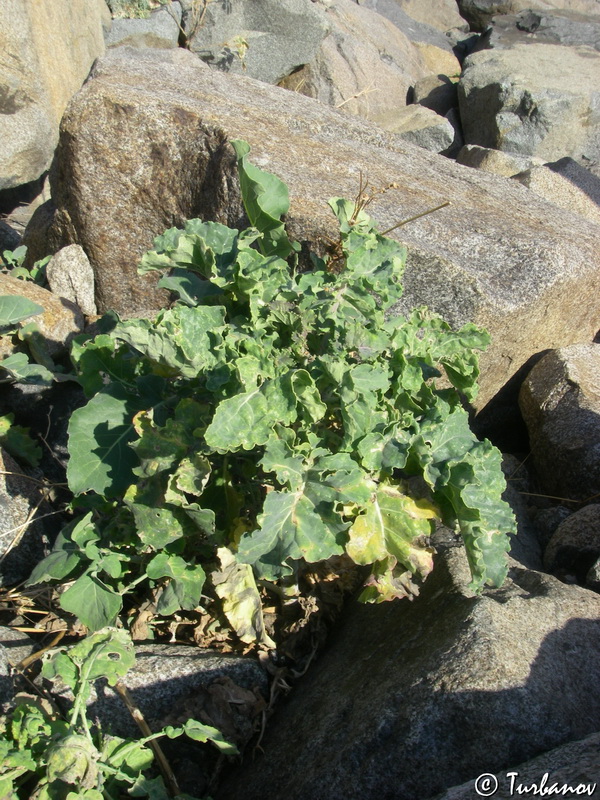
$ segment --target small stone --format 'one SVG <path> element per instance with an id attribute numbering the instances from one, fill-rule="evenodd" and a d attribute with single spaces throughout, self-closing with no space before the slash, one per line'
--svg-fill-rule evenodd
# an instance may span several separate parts
<path id="1" fill-rule="evenodd" d="M 546 570 L 559 574 L 571 574 L 575 575 L 579 583 L 585 583 L 586 577 L 600 556 L 600 504 L 591 504 L 575 512 L 559 525 L 547 546 L 544 555 L 544 566 Z"/>
<path id="2" fill-rule="evenodd" d="M 82 247 L 77 244 L 72 244 L 61 249 L 53 256 L 46 268 L 46 274 L 48 282 L 53 293 L 69 300 L 78 305 L 82 312 L 87 316 L 92 316 L 96 314 L 96 307 L 94 297 L 94 274 L 88 258 Z"/>

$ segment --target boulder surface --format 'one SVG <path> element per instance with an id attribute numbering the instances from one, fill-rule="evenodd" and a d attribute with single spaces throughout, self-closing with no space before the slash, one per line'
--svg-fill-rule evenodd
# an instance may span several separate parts
<path id="1" fill-rule="evenodd" d="M 450 205 L 390 233 L 409 248 L 402 311 L 425 303 L 455 326 L 473 322 L 489 329 L 494 342 L 482 361 L 480 405 L 488 401 L 529 358 L 543 350 L 572 343 L 574 336 L 591 339 L 598 329 L 597 303 L 600 281 L 597 225 L 536 198 L 530 191 L 512 181 L 467 168 L 416 147 L 368 123 L 301 96 L 247 78 L 212 72 L 186 50 L 145 51 L 117 48 L 100 61 L 95 76 L 74 99 L 64 117 L 52 186 L 56 209 L 48 240 L 52 251 L 72 242 L 82 245 L 95 272 L 99 312 L 113 307 L 121 314 L 137 316 L 166 302 L 165 296 L 154 288 L 157 277 L 137 275 L 137 263 L 156 235 L 197 215 L 239 227 L 244 221 L 231 138 L 247 139 L 252 148 L 251 161 L 283 179 L 290 188 L 291 205 L 287 220 L 291 236 L 322 253 L 328 239 L 336 239 L 336 224 L 326 201 L 331 197 L 356 197 L 362 173 L 377 190 L 396 184 L 377 196 L 368 208 L 383 232 L 407 218 L 450 201 Z"/>

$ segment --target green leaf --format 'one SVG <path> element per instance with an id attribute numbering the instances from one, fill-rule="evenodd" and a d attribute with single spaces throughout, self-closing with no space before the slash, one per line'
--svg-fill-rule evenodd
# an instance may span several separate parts
<path id="1" fill-rule="evenodd" d="M 28 428 L 13 424 L 14 420 L 14 415 L 13 413 L 0 417 L 0 443 L 4 449 L 8 451 L 13 457 L 24 462 L 32 467 L 37 467 L 42 454 L 41 449 L 37 443 L 31 436 Z"/>
<path id="2" fill-rule="evenodd" d="M 238 560 L 253 565 L 261 577 L 274 581 L 292 571 L 284 562 L 303 558 L 309 562 L 315 562 L 343 553 L 343 548 L 339 542 L 339 534 L 347 527 L 329 505 L 317 508 L 318 498 L 305 495 L 303 491 L 293 492 L 270 491 L 265 500 L 263 512 L 258 519 L 260 529 L 243 537 L 238 548 Z"/>
<path id="3" fill-rule="evenodd" d="M 44 312 L 43 307 L 25 297 L 9 295 L 2 295 L 0 298 L 0 328 L 11 326 L 27 318 L 38 315 Z"/>
<path id="4" fill-rule="evenodd" d="M 26 583 L 27 586 L 34 585 L 52 580 L 61 580 L 69 576 L 83 561 L 83 549 L 88 542 L 99 539 L 96 527 L 92 522 L 92 511 L 83 517 L 72 521 L 62 529 L 55 542 L 52 552 L 45 558 L 37 564 Z"/>
<path id="5" fill-rule="evenodd" d="M 266 381 L 255 389 L 239 394 L 220 403 L 210 424 L 205 433 L 205 441 L 210 448 L 223 452 L 231 452 L 241 448 L 249 450 L 266 442 L 276 424 L 290 424 L 296 417 L 295 400 L 288 381 L 280 378 Z"/>
<path id="6" fill-rule="evenodd" d="M 43 664 L 42 675 L 48 678 L 59 678 L 74 690 L 77 681 L 93 681 L 99 678 L 104 678 L 112 685 L 126 674 L 135 663 L 135 653 L 133 644 L 127 632 L 121 629 L 106 627 L 88 636 L 73 647 L 62 648 Z"/>
<path id="7" fill-rule="evenodd" d="M 94 632 L 106 626 L 113 624 L 122 608 L 122 599 L 120 595 L 104 583 L 97 577 L 84 574 L 65 592 L 60 596 L 60 605 L 62 609 L 77 616 L 85 626 Z"/>
<path id="8" fill-rule="evenodd" d="M 238 748 L 225 740 L 221 732 L 217 729 L 211 726 L 206 725 L 194 719 L 188 719 L 183 726 L 182 732 L 194 741 L 203 742 L 212 742 L 223 754 L 230 755 L 234 755 L 238 754 Z M 171 736 L 169 731 L 174 729 L 167 728 L 165 731 L 167 736 Z"/>
<path id="9" fill-rule="evenodd" d="M 30 363 L 28 358 L 25 353 L 16 352 L 0 361 L 0 368 L 8 372 L 12 379 L 19 382 L 30 385 L 43 386 L 50 386 L 54 381 L 54 377 L 52 372 L 42 365 Z"/>
<path id="10" fill-rule="evenodd" d="M 72 345 L 71 352 L 72 361 L 78 367 L 78 379 L 88 399 L 111 383 L 120 384 L 130 389 L 135 389 L 135 380 L 140 370 L 140 361 L 130 357 L 130 349 L 124 344 L 118 342 L 111 334 L 102 334 L 97 336 L 92 340 L 79 341 L 75 340 Z"/>
<path id="11" fill-rule="evenodd" d="M 182 557 L 161 553 L 154 557 L 147 567 L 147 574 L 150 579 L 157 580 L 166 577 L 170 578 L 169 592 L 165 591 L 159 600 L 157 610 L 158 614 L 170 615 L 181 609 L 188 610 L 194 610 L 199 605 L 203 586 L 205 581 L 205 571 L 198 565 L 188 564 Z"/>
<path id="12" fill-rule="evenodd" d="M 67 478 L 71 491 L 77 495 L 90 489 L 108 497 L 113 497 L 124 491 L 133 479 L 133 470 L 137 462 L 136 455 L 128 445 L 135 435 L 133 416 L 145 406 L 143 399 L 117 384 L 108 387 L 89 401 L 87 405 L 74 411 L 69 422 L 69 448 L 70 458 L 67 469 Z"/>
<path id="13" fill-rule="evenodd" d="M 223 613 L 241 641 L 248 643 L 256 642 L 275 649 L 275 644 L 266 631 L 263 617 L 261 600 L 250 565 L 238 562 L 232 552 L 227 548 L 221 548 L 216 552 L 221 564 L 221 569 L 212 572 L 211 580 L 217 594 L 221 598 Z"/>
<path id="14" fill-rule="evenodd" d="M 263 236 L 259 242 L 259 246 L 264 255 L 277 255 L 285 260 L 294 250 L 280 218 L 289 211 L 289 199 L 287 187 L 281 180 L 274 175 L 258 168 L 247 160 L 247 154 L 251 151 L 248 143 L 241 140 L 232 140 L 231 143 L 237 156 L 240 185 L 244 207 L 251 225 L 259 230 Z"/>

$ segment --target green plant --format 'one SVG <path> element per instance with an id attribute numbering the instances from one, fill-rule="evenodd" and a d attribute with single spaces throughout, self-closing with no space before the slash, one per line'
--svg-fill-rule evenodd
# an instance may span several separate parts
<path id="1" fill-rule="evenodd" d="M 43 663 L 42 676 L 63 683 L 72 690 L 73 700 L 68 718 L 64 719 L 48 701 L 31 696 L 17 697 L 18 703 L 10 715 L 0 722 L 0 796 L 5 800 L 32 798 L 36 800 L 73 800 L 80 797 L 89 800 L 117 800 L 125 789 L 133 796 L 164 800 L 175 795 L 173 791 L 168 793 L 162 778 L 144 776 L 153 763 L 152 745 L 160 737 L 176 738 L 184 734 L 198 742 L 211 742 L 225 754 L 236 754 L 236 748 L 225 741 L 218 730 L 192 719 L 180 727 L 168 727 L 134 741 L 104 734 L 88 719 L 86 708 L 94 680 L 105 678 L 114 687 L 135 663 L 133 646 L 126 631 L 107 628 L 90 636 L 74 646 L 57 650 Z M 188 796 L 176 793 L 176 797 L 192 799 Z"/>
<path id="2" fill-rule="evenodd" d="M 55 366 L 47 353 L 41 336 L 35 323 L 29 323 L 25 326 L 20 325 L 23 321 L 43 313 L 44 309 L 36 303 L 25 297 L 10 295 L 1 295 L 0 300 L 0 335 L 16 335 L 27 344 L 35 362 L 31 361 L 26 353 L 20 352 L 15 352 L 0 361 L 0 376 L 5 372 L 6 376 L 0 378 L 0 383 L 13 382 L 20 382 L 44 386 L 50 385 L 53 380 L 52 370 Z"/>
<path id="3" fill-rule="evenodd" d="M 454 332 L 442 319 L 418 308 L 407 317 L 392 314 L 401 293 L 405 251 L 398 243 L 378 233 L 363 204 L 335 198 L 329 203 L 339 222 L 340 238 L 329 260 L 313 256 L 313 271 L 302 274 L 286 263 L 299 247 L 288 239 L 282 220 L 289 207 L 287 188 L 279 179 L 247 162 L 248 144 L 234 141 L 245 209 L 252 226 L 241 233 L 214 222 L 188 221 L 184 230 L 168 229 L 142 259 L 141 271 L 167 271 L 158 284 L 179 296 L 178 302 L 155 318 L 112 322 L 101 336 L 76 342 L 71 354 L 89 402 L 70 419 L 68 482 L 87 514 L 64 529 L 50 555 L 34 571 L 29 582 L 75 581 L 61 596 L 61 605 L 93 629 L 116 620 L 125 598 L 143 589 L 157 593 L 159 615 L 197 607 L 203 590 L 220 596 L 230 623 L 244 641 L 266 641 L 256 580 L 293 589 L 300 565 L 345 553 L 357 564 L 371 567 L 361 599 L 373 602 L 414 595 L 434 564 L 428 538 L 436 519 L 459 529 L 464 541 L 476 592 L 505 579 L 509 532 L 515 530 L 514 516 L 500 495 L 505 487 L 499 450 L 474 436 L 460 397 L 475 398 L 479 351 L 489 343 L 488 334 L 469 324 Z"/>
<path id="4" fill-rule="evenodd" d="M 46 267 L 51 258 L 50 255 L 36 261 L 32 267 L 28 269 L 23 266 L 27 251 L 27 246 L 21 245 L 13 251 L 6 250 L 2 252 L 2 260 L 4 267 L 2 270 L 13 277 L 25 280 L 31 280 L 40 285 L 44 285 L 46 278 Z"/>

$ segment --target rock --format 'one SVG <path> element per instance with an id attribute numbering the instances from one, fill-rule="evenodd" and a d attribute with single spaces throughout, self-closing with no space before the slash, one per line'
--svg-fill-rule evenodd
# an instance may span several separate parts
<path id="1" fill-rule="evenodd" d="M 588 588 L 596 592 L 600 592 L 600 557 L 594 563 L 586 575 L 586 579 L 585 583 Z"/>
<path id="2" fill-rule="evenodd" d="M 440 47 L 436 45 L 417 41 L 414 44 L 422 58 L 428 71 L 434 75 L 450 75 L 454 76 L 458 79 L 461 73 L 461 65 L 457 57 L 446 49 Z"/>
<path id="3" fill-rule="evenodd" d="M 484 31 L 496 15 L 516 14 L 522 11 L 537 10 L 547 11 L 561 9 L 592 17 L 600 17 L 600 8 L 596 0 L 457 0 L 460 13 L 470 24 L 473 29 L 479 31 Z"/>
<path id="4" fill-rule="evenodd" d="M 96 314 L 96 307 L 94 297 L 94 275 L 88 258 L 83 249 L 80 245 L 74 244 L 61 249 L 51 258 L 46 268 L 46 275 L 51 291 L 55 294 L 67 299 L 78 306 L 86 316 L 92 316 Z"/>
<path id="5" fill-rule="evenodd" d="M 513 176 L 515 180 L 521 183 L 539 195 L 561 207 L 579 214 L 600 225 L 600 205 L 594 197 L 600 198 L 600 180 L 569 158 L 563 159 L 585 174 L 584 182 L 591 187 L 591 197 L 564 174 L 560 174 L 547 165 L 533 167 Z"/>
<path id="6" fill-rule="evenodd" d="M 543 567 L 542 552 L 539 540 L 537 529 L 531 518 L 531 511 L 527 502 L 527 495 L 530 491 L 528 476 L 524 465 L 515 457 L 508 455 L 503 458 L 502 468 L 508 485 L 502 497 L 510 504 L 517 521 L 517 534 L 510 534 L 510 557 L 526 568 L 542 571 Z"/>
<path id="7" fill-rule="evenodd" d="M 349 0 L 334 0 L 326 10 L 326 16 L 330 30 L 329 34 L 323 41 L 315 59 L 279 84 L 284 87 L 345 111 L 372 120 L 406 106 L 408 93 L 412 84 L 428 72 L 424 60 L 405 34 L 380 15 Z"/>
<path id="8" fill-rule="evenodd" d="M 544 163 L 542 159 L 483 147 L 477 145 L 467 144 L 462 147 L 456 158 L 457 162 L 466 166 L 483 170 L 500 176 L 511 177 L 528 169 L 533 165 L 540 165 Z"/>
<path id="9" fill-rule="evenodd" d="M 574 336 L 593 338 L 598 328 L 596 298 L 600 290 L 598 226 L 543 201 L 513 182 L 466 168 L 415 147 L 365 121 L 332 110 L 308 98 L 238 76 L 227 76 L 207 69 L 186 50 L 147 51 L 116 48 L 99 63 L 95 78 L 81 90 L 63 118 L 62 135 L 52 180 L 52 195 L 58 208 L 48 241 L 53 250 L 76 241 L 86 250 L 96 276 L 96 301 L 101 312 L 113 306 L 120 314 L 137 316 L 163 302 L 151 278 L 138 276 L 136 265 L 157 234 L 196 215 L 235 226 L 244 225 L 233 153 L 226 139 L 243 138 L 251 144 L 253 162 L 281 177 L 290 187 L 291 206 L 288 216 L 290 235 L 318 250 L 326 237 L 336 237 L 335 221 L 326 204 L 328 197 L 356 197 L 361 172 L 375 188 L 397 182 L 398 188 L 377 196 L 368 209 L 383 230 L 449 200 L 452 205 L 400 228 L 390 234 L 407 245 L 409 253 L 402 310 L 426 304 L 457 326 L 472 321 L 487 328 L 493 337 L 491 347 L 481 360 L 480 408 L 537 352 L 571 343 Z"/>
<path id="10" fill-rule="evenodd" d="M 571 515 L 572 510 L 562 505 L 558 505 L 547 508 L 539 509 L 535 515 L 534 521 L 537 531 L 537 537 L 540 543 L 542 550 L 544 550 L 556 530 L 561 523 Z"/>
<path id="11" fill-rule="evenodd" d="M 185 13 L 183 25 L 188 39 L 188 48 L 212 67 L 221 71 L 239 73 L 269 83 L 277 83 L 294 71 L 313 60 L 328 29 L 322 9 L 308 0 L 254 0 L 250 3 L 207 3 L 202 10 L 202 23 L 196 24 L 195 14 L 191 12 Z"/>
<path id="12" fill-rule="evenodd" d="M 375 11 L 387 19 L 406 34 L 413 41 L 428 41 L 448 50 L 448 42 L 442 34 L 449 30 L 461 29 L 466 32 L 468 27 L 458 12 L 454 0 L 393 0 L 361 0 L 360 5 L 364 7 Z"/>
<path id="13" fill-rule="evenodd" d="M 160 8 L 146 18 L 131 19 L 123 18 L 115 19 L 112 23 L 110 30 L 105 36 L 105 43 L 107 47 L 124 46 L 162 48 L 177 47 L 179 38 L 182 13 L 181 7 L 178 2 L 170 2 L 168 7 Z"/>
<path id="14" fill-rule="evenodd" d="M 16 690 L 12 673 L 12 667 L 16 665 L 33 651 L 34 643 L 27 635 L 13 628 L 0 625 L 0 713 L 5 713 L 12 703 Z"/>
<path id="15" fill-rule="evenodd" d="M 600 153 L 600 114 L 596 97 L 600 78 L 600 53 L 588 47 L 565 47 L 549 44 L 517 44 L 508 49 L 475 52 L 465 60 L 458 89 L 459 103 L 466 143 L 529 155 L 538 156 L 549 162 L 569 155 L 579 162 L 583 156 L 595 160 Z"/>
<path id="16" fill-rule="evenodd" d="M 58 139 L 58 128 L 61 116 L 71 96 L 80 88 L 95 58 L 103 54 L 102 7 L 106 8 L 104 0 L 54 0 L 50 3 L 38 3 L 33 0 L 5 0 L 0 6 L 0 50 L 3 54 L 0 70 L 0 137 L 3 143 L 0 158 L 0 189 L 15 187 L 38 178 L 49 167 Z"/>
<path id="17" fill-rule="evenodd" d="M 567 46 L 579 46 L 584 45 L 600 51 L 600 15 L 596 18 L 564 10 L 557 11 L 535 11 L 527 10 L 515 15 L 505 15 L 495 16 L 492 20 L 492 25 L 477 45 L 477 49 L 510 47 L 516 43 L 549 43 Z"/>
<path id="18" fill-rule="evenodd" d="M 376 122 L 384 129 L 397 134 L 403 139 L 425 149 L 438 153 L 445 151 L 452 145 L 454 138 L 454 129 L 448 120 L 422 105 L 409 105 L 385 116 L 376 118 Z"/>
<path id="19" fill-rule="evenodd" d="M 3 220 L 0 220 L 0 252 L 15 250 L 20 244 L 21 240 L 21 234 Z"/>
<path id="20" fill-rule="evenodd" d="M 83 330 L 84 320 L 80 309 L 72 302 L 64 298 L 60 298 L 29 280 L 25 281 L 0 273 L 0 295 L 22 296 L 28 298 L 42 307 L 45 311 L 28 321 L 35 322 L 43 336 L 49 353 L 53 356 L 63 354 L 72 337 Z"/>
<path id="21" fill-rule="evenodd" d="M 509 800 L 518 795 L 518 786 L 525 790 L 520 794 L 533 793 L 537 788 L 537 794 L 541 796 L 544 789 L 550 794 L 550 788 L 555 785 L 559 791 L 564 787 L 570 787 L 575 796 L 593 796 L 595 790 L 591 787 L 596 785 L 600 771 L 600 733 L 594 733 L 584 739 L 563 745 L 517 766 L 513 766 L 494 776 L 495 780 L 490 787 L 497 785 L 498 789 L 493 794 L 494 800 Z M 461 786 L 455 787 L 436 797 L 435 800 L 473 800 L 474 782 L 470 781 Z M 568 797 L 571 791 L 562 791 L 563 796 Z M 544 775 L 549 775 L 548 779 L 544 782 Z M 483 789 L 481 784 L 477 787 Z"/>
<path id="22" fill-rule="evenodd" d="M 256 699 L 268 697 L 268 681 L 265 672 L 254 659 L 229 655 L 221 655 L 213 650 L 183 645 L 149 643 L 135 645 L 136 662 L 123 679 L 125 686 L 151 726 L 161 727 L 169 716 L 181 715 L 186 709 L 190 717 L 195 710 L 199 715 L 202 711 L 200 698 L 214 682 L 231 682 L 237 686 L 256 693 Z M 88 714 L 93 719 L 98 718 L 105 730 L 121 736 L 137 736 L 139 732 L 134 721 L 117 693 L 103 681 L 97 681 L 88 700 Z M 65 687 L 58 694 L 63 697 L 72 698 L 71 690 Z M 235 717 L 233 708 L 228 716 Z"/>
<path id="23" fill-rule="evenodd" d="M 16 462 L 10 455 L 0 448 L 0 586 L 11 586 L 28 578 L 33 566 L 45 556 L 45 547 L 55 532 L 55 526 L 51 524 L 51 519 L 41 519 L 42 515 L 51 511 L 40 491 L 40 481 L 28 476 L 26 469 Z"/>
<path id="24" fill-rule="evenodd" d="M 436 74 L 428 76 L 417 81 L 413 88 L 413 92 L 412 101 L 428 108 L 443 116 L 451 109 L 457 107 L 458 103 L 457 90 L 457 81 L 443 74 Z"/>
<path id="25" fill-rule="evenodd" d="M 585 500 L 600 493 L 600 427 L 598 423 L 600 412 L 600 345 L 591 343 L 575 345 L 550 352 L 541 359 L 530 372 L 522 386 L 519 399 L 520 408 L 529 431 L 533 463 L 543 491 L 547 494 L 572 500 Z"/>
<path id="26" fill-rule="evenodd" d="M 462 548 L 436 542 L 441 555 L 416 601 L 350 608 L 330 646 L 270 722 L 261 745 L 265 755 L 245 763 L 225 784 L 216 798 L 231 800 L 266 797 L 275 784 L 279 795 L 294 800 L 324 797 L 333 800 L 373 797 L 421 800 L 485 772 L 495 772 L 597 731 L 600 726 L 600 690 L 595 673 L 600 666 L 600 597 L 580 587 L 566 586 L 551 576 L 515 566 L 503 587 L 474 598 L 464 587 L 466 560 Z"/>
<path id="27" fill-rule="evenodd" d="M 589 571 L 600 556 L 600 504 L 591 504 L 576 511 L 559 525 L 547 546 L 544 553 L 544 566 L 546 570 L 561 576 L 573 576 L 583 585 Z"/>
<path id="28" fill-rule="evenodd" d="M 443 32 L 456 28 L 466 30 L 466 25 L 458 10 L 456 0 L 386 0 L 377 0 L 378 6 L 384 7 L 393 5 L 400 6 L 401 10 L 420 23 L 433 27 Z M 379 13 L 387 14 L 378 8 Z"/>

